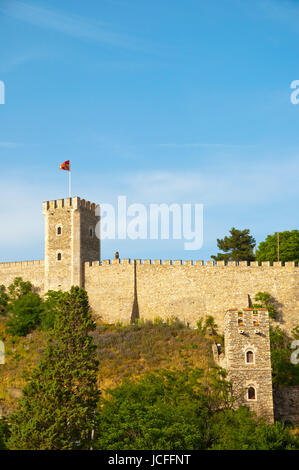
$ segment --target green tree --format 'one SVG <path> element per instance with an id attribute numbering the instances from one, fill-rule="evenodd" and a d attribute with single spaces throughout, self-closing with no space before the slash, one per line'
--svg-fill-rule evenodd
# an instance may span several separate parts
<path id="1" fill-rule="evenodd" d="M 299 449 L 298 437 L 292 436 L 288 428 L 279 423 L 270 425 L 259 419 L 245 407 L 241 407 L 236 410 L 232 408 L 231 386 L 225 379 L 225 373 L 220 369 L 214 368 L 206 374 L 200 369 L 179 370 L 171 371 L 164 370 L 144 375 L 137 380 L 126 380 L 120 385 L 107 391 L 107 396 L 101 400 L 101 406 L 97 418 L 95 448 L 99 450 L 201 450 L 210 449 L 214 450 Z"/>
<path id="2" fill-rule="evenodd" d="M 199 318 L 197 322 L 197 329 L 198 333 L 204 335 L 208 332 L 211 336 L 216 336 L 217 334 L 217 328 L 218 328 L 217 324 L 216 324 L 213 316 L 208 316 L 205 320 L 205 322 L 203 318 Z"/>
<path id="3" fill-rule="evenodd" d="M 293 230 L 291 231 L 284 231 L 279 233 L 279 255 L 280 261 L 284 262 L 288 261 L 292 261 L 299 262 L 299 230 Z M 261 242 L 258 247 L 256 254 L 256 257 L 259 262 L 264 261 L 271 261 L 269 262 L 277 261 L 278 255 L 277 232 L 272 235 L 268 235 L 265 241 Z"/>
<path id="4" fill-rule="evenodd" d="M 207 377 L 201 369 L 188 370 L 174 371 L 164 370 L 144 375 L 136 381 L 127 380 L 121 385 L 109 390 L 107 397 L 102 399 L 101 409 L 97 419 L 95 449 L 125 450 L 196 449 L 205 449 L 209 438 L 209 419 L 212 414 L 231 406 L 230 389 L 230 384 L 226 382 L 222 373 L 219 369 L 210 370 Z"/>
<path id="5" fill-rule="evenodd" d="M 255 302 L 258 302 L 253 304 L 253 308 L 257 309 L 260 308 L 267 308 L 268 310 L 269 316 L 270 318 L 275 319 L 277 315 L 277 312 L 275 306 L 275 301 L 274 299 L 269 293 L 265 292 L 258 292 L 255 296 Z"/>
<path id="6" fill-rule="evenodd" d="M 41 319 L 41 314 L 43 310 L 43 306 L 42 301 L 39 295 L 33 292 L 28 292 L 16 300 L 11 304 L 10 311 L 11 317 L 7 323 L 7 330 L 10 334 L 18 336 L 25 336 L 30 332 L 40 323 Z"/>
<path id="7" fill-rule="evenodd" d="M 45 299 L 43 305 L 43 310 L 41 314 L 41 330 L 48 330 L 54 327 L 55 319 L 56 315 L 59 311 L 63 302 L 64 297 L 64 293 L 60 289 L 59 291 L 55 291 L 49 290 L 45 295 Z"/>
<path id="8" fill-rule="evenodd" d="M 6 289 L 4 285 L 0 285 L 0 315 L 6 314 L 8 302 L 9 301 L 9 297 L 6 291 Z"/>
<path id="9" fill-rule="evenodd" d="M 223 260 L 227 262 L 228 261 L 251 261 L 255 259 L 253 252 L 254 247 L 256 242 L 254 238 L 250 235 L 250 229 L 240 230 L 233 227 L 230 231 L 230 236 L 225 236 L 224 239 L 217 239 L 217 245 L 220 250 L 225 253 L 219 253 L 215 256 L 211 256 L 211 258 L 217 261 Z"/>
<path id="10" fill-rule="evenodd" d="M 18 410 L 10 416 L 11 428 L 11 436 L 9 440 L 9 448 L 20 450 L 29 449 L 43 450 L 90 449 L 91 437 L 96 407 L 100 393 L 97 387 L 97 376 L 98 362 L 96 358 L 96 347 L 90 334 L 96 327 L 91 315 L 86 291 L 78 287 L 72 287 L 69 293 L 64 293 L 61 309 L 55 316 L 54 328 L 48 332 L 49 337 L 46 349 L 38 366 L 30 375 L 30 380 L 23 390 L 23 397 L 20 401 Z"/>
<path id="11" fill-rule="evenodd" d="M 216 335 L 217 333 L 217 331 L 216 331 L 218 327 L 214 320 L 213 316 L 207 316 L 206 320 L 205 321 L 205 329 L 209 331 L 211 334 L 212 335 Z"/>
<path id="12" fill-rule="evenodd" d="M 2 418 L 1 420 L 0 418 L 0 450 L 6 450 L 8 449 L 7 445 L 7 441 L 9 434 L 9 427 L 7 422 L 6 419 Z"/>
<path id="13" fill-rule="evenodd" d="M 298 325 L 294 327 L 291 332 L 292 336 L 295 340 L 298 340 L 299 338 L 299 325 Z"/>
<path id="14" fill-rule="evenodd" d="M 292 340 L 279 326 L 274 327 L 270 326 L 270 333 L 271 357 L 273 387 L 299 385 L 299 364 L 292 364 L 290 360 L 292 351 L 290 347 Z"/>
<path id="15" fill-rule="evenodd" d="M 277 422 L 273 425 L 266 424 L 262 419 L 258 419 L 245 407 L 241 407 L 236 410 L 225 410 L 214 415 L 211 419 L 211 443 L 209 448 L 212 450 L 292 450 L 299 449 L 299 440 L 290 433 L 289 429 L 282 424 Z"/>
<path id="16" fill-rule="evenodd" d="M 23 281 L 22 277 L 16 277 L 14 281 L 8 288 L 9 301 L 12 303 L 21 298 L 22 296 L 34 291 L 34 287 L 30 281 Z"/>

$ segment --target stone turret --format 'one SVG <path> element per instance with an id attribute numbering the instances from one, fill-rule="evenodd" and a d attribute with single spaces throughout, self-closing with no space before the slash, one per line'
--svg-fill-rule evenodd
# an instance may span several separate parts
<path id="1" fill-rule="evenodd" d="M 45 291 L 50 289 L 55 290 L 67 290 L 73 285 L 84 286 L 84 263 L 87 261 L 100 261 L 100 241 L 96 235 L 96 226 L 99 221 L 99 218 L 96 204 L 87 201 L 78 197 L 48 201 L 43 203 L 43 211 L 45 218 Z"/>
<path id="2" fill-rule="evenodd" d="M 272 375 L 270 349 L 269 326 L 269 317 L 267 309 L 259 308 L 257 311 L 252 308 L 245 308 L 241 310 L 235 309 L 228 310 L 225 315 L 224 335 L 225 349 L 225 357 L 221 354 L 218 361 L 219 365 L 226 368 L 228 375 L 228 380 L 232 381 L 233 395 L 237 398 L 236 405 L 246 405 L 259 416 L 265 417 L 271 424 L 274 420 L 273 407 Z M 214 347 L 214 357 L 216 351 Z"/>

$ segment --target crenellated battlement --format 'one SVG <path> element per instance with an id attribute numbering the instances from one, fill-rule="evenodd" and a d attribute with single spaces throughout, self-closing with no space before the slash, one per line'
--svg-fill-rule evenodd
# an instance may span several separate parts
<path id="1" fill-rule="evenodd" d="M 47 201 L 43 202 L 43 210 L 44 214 L 52 210 L 65 208 L 70 210 L 71 209 L 75 210 L 80 209 L 85 209 L 94 213 L 98 205 L 89 201 L 86 200 L 79 197 L 72 197 L 74 198 L 69 198 Z"/>
<path id="2" fill-rule="evenodd" d="M 230 328 L 234 327 L 243 330 L 244 328 L 246 333 L 248 329 L 253 329 L 258 328 L 257 332 L 259 329 L 264 327 L 269 328 L 269 318 L 268 309 L 260 307 L 258 308 L 247 307 L 242 309 L 232 308 L 227 310 L 225 314 L 225 324 Z"/>
<path id="3" fill-rule="evenodd" d="M 224 261 L 219 261 L 215 262 L 210 260 L 206 261 L 200 260 L 182 260 L 140 259 L 106 259 L 101 261 L 86 262 L 84 266 L 88 267 L 112 265 L 126 265 L 130 264 L 143 265 L 150 265 L 155 266 L 159 265 L 168 266 L 189 266 L 211 268 L 209 267 L 216 268 L 220 267 L 227 268 L 234 267 L 241 268 L 243 267 L 248 268 L 252 268 L 256 267 L 260 268 L 269 267 L 270 269 L 281 268 L 295 268 L 299 269 L 298 263 L 292 262 L 285 262 L 284 264 L 281 262 L 274 262 L 272 266 L 269 261 L 262 262 L 260 263 L 256 261 L 252 262 L 242 261 L 239 262 L 231 261 L 225 264 Z"/>
<path id="4" fill-rule="evenodd" d="M 44 292 L 44 267 L 45 265 L 44 260 L 32 260 L 28 261 L 2 262 L 0 264 L 0 285 L 3 285 L 7 287 L 14 282 L 15 278 L 20 277 L 25 281 L 30 281 L 39 292 Z"/>
<path id="5" fill-rule="evenodd" d="M 0 269 L 5 268 L 21 268 L 19 269 L 25 268 L 44 265 L 44 260 L 31 260 L 33 261 L 29 261 L 9 262 L 0 262 Z"/>
<path id="6" fill-rule="evenodd" d="M 67 290 L 73 285 L 83 286 L 84 282 L 83 263 L 88 260 L 92 261 L 96 260 L 100 260 L 100 241 L 96 234 L 97 227 L 100 217 L 96 209 L 100 206 L 79 197 L 60 199 L 43 202 L 43 210 L 45 218 L 45 288 L 49 290 L 57 290 L 55 289 Z"/>

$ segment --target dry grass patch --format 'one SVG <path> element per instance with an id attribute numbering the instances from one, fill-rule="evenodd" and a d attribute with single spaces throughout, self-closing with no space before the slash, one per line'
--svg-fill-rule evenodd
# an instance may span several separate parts
<path id="1" fill-rule="evenodd" d="M 147 372 L 163 368 L 172 369 L 176 368 L 181 369 L 194 366 L 205 368 L 212 364 L 211 341 L 179 322 L 157 323 L 147 322 L 136 325 L 98 325 L 96 331 L 92 334 L 98 349 L 98 358 L 100 362 L 98 380 L 99 386 L 102 390 L 120 383 L 125 378 L 135 378 Z M 5 332 L 6 318 L 0 318 L 0 338 L 5 344 L 5 355 L 6 363 L 0 366 L 0 408 L 6 413 L 16 408 L 19 396 L 26 382 L 24 375 L 36 366 L 46 345 L 46 332 L 36 330 L 24 337 L 13 337 Z"/>

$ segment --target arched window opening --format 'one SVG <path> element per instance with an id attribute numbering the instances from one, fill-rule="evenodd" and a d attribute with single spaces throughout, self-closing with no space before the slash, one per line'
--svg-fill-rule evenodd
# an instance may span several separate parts
<path id="1" fill-rule="evenodd" d="M 57 255 L 57 261 L 61 261 L 62 257 L 62 254 L 59 252 Z"/>
<path id="2" fill-rule="evenodd" d="M 89 235 L 92 239 L 94 233 L 93 230 L 93 229 L 91 226 L 89 229 Z"/>
<path id="3" fill-rule="evenodd" d="M 62 228 L 63 227 L 59 226 L 57 228 L 57 235 L 61 235 L 62 233 Z"/>
<path id="4" fill-rule="evenodd" d="M 247 351 L 246 354 L 246 363 L 253 363 L 254 361 L 254 355 L 253 351 Z"/>
<path id="5" fill-rule="evenodd" d="M 256 399 L 256 395 L 255 388 L 251 386 L 251 387 L 248 388 L 248 400 L 254 400 Z"/>

